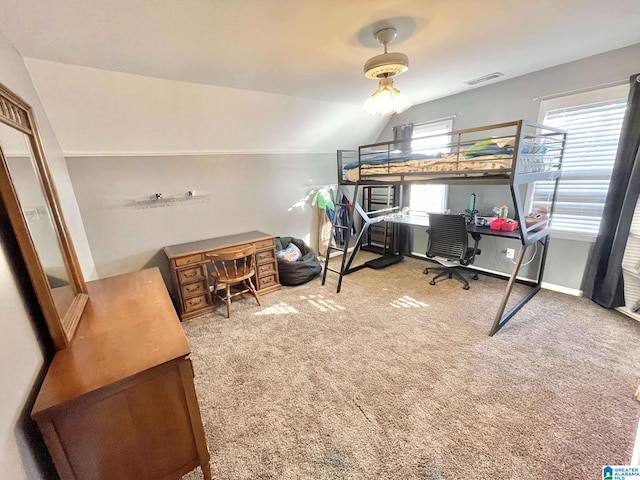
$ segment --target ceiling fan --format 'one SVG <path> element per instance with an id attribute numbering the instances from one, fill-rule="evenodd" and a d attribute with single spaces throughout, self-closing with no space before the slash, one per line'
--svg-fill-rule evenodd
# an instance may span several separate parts
<path id="1" fill-rule="evenodd" d="M 409 61 L 407 55 L 399 52 L 388 52 L 388 45 L 397 37 L 397 30 L 393 27 L 387 27 L 377 31 L 374 35 L 376 39 L 384 48 L 384 52 L 369 59 L 364 66 L 364 74 L 366 78 L 379 79 L 379 87 L 364 104 L 363 110 L 372 114 L 380 114 L 385 116 L 406 111 L 412 104 L 408 98 L 393 86 L 393 77 L 408 71 Z"/>

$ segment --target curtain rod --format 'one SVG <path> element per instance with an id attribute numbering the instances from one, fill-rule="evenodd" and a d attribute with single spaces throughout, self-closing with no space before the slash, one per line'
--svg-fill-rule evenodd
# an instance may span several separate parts
<path id="1" fill-rule="evenodd" d="M 401 124 L 399 125 L 393 126 L 392 129 L 394 129 L 400 127 L 409 126 L 407 125 L 419 126 L 437 122 L 440 121 L 452 119 L 457 117 L 457 113 L 452 115 L 422 122 L 416 123 Z"/>
<path id="2" fill-rule="evenodd" d="M 414 127 L 436 122 L 455 118 L 457 117 L 457 114 L 452 114 L 454 115 L 451 115 L 422 122 L 416 123 L 414 123 Z"/>
<path id="3" fill-rule="evenodd" d="M 561 97 L 580 93 L 584 93 L 604 88 L 619 86 L 626 84 L 630 81 L 626 78 L 625 80 L 621 80 L 578 89 L 546 95 L 535 97 L 531 100 L 536 101 L 541 101 L 553 99 Z"/>

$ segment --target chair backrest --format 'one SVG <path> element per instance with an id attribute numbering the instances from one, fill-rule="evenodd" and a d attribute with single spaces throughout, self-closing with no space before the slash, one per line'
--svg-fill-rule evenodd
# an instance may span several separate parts
<path id="1" fill-rule="evenodd" d="M 238 249 L 231 249 L 210 253 L 206 255 L 211 261 L 214 273 L 217 277 L 224 278 L 230 281 L 237 279 L 242 279 L 248 275 L 253 271 L 254 258 L 256 249 L 254 244 L 250 246 Z"/>
<path id="2" fill-rule="evenodd" d="M 429 214 L 429 237 L 426 254 L 429 258 L 437 256 L 455 260 L 463 260 L 467 254 L 468 244 L 468 236 L 465 217 L 459 215 Z"/>

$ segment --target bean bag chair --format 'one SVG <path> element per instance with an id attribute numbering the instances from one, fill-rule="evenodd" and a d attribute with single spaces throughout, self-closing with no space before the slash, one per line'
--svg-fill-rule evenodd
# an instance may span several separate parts
<path id="1" fill-rule="evenodd" d="M 291 286 L 300 285 L 309 281 L 315 277 L 320 273 L 322 268 L 316 256 L 315 252 L 300 239 L 289 237 L 276 237 L 275 241 L 277 253 L 277 257 L 280 283 L 286 286 Z"/>

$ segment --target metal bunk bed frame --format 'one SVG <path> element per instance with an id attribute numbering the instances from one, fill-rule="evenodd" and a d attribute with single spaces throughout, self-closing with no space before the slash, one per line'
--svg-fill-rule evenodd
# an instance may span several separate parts
<path id="1" fill-rule="evenodd" d="M 523 120 L 449 132 L 449 138 L 456 139 L 446 146 L 460 153 L 478 140 L 464 140 L 465 136 L 488 132 L 510 131 L 515 140 L 510 168 L 496 172 L 479 170 L 451 171 L 431 173 L 395 173 L 390 162 L 386 164 L 387 172 L 368 175 L 363 169 L 361 159 L 372 151 L 376 152 L 385 151 L 389 154 L 404 146 L 401 141 L 383 142 L 359 147 L 357 152 L 358 166 L 358 179 L 354 181 L 345 180 L 342 161 L 349 155 L 353 155 L 355 151 L 338 151 L 338 198 L 343 199 L 336 203 L 336 208 L 346 208 L 351 210 L 349 227 L 332 224 L 332 233 L 341 228 L 351 232 L 357 223 L 362 223 L 354 243 L 345 240 L 342 248 L 329 246 L 322 276 L 322 286 L 325 282 L 328 270 L 338 274 L 337 293 L 341 290 L 343 276 L 369 266 L 365 264 L 352 267 L 352 263 L 361 247 L 363 238 L 371 225 L 383 221 L 391 223 L 428 226 L 427 217 L 417 218 L 400 214 L 403 186 L 412 183 L 463 184 L 478 184 L 509 185 L 518 227 L 514 232 L 505 232 L 501 236 L 520 240 L 521 244 L 489 334 L 493 336 L 540 290 L 550 239 L 549 223 L 553 217 L 566 139 L 566 131 Z M 528 227 L 525 223 L 525 203 L 522 185 L 551 180 L 555 182 L 551 199 L 548 218 Z M 385 186 L 397 189 L 396 204 L 378 211 L 365 211 L 359 203 L 359 187 L 365 185 Z M 521 147 L 535 138 L 551 146 L 550 163 L 541 171 L 525 172 L 521 163 Z M 536 281 L 517 278 L 528 248 L 537 243 L 543 247 Z M 531 287 L 509 310 L 505 311 L 515 283 Z M 333 251 L 342 251 L 340 270 L 329 268 L 329 255 Z M 494 235 L 487 226 L 470 228 L 470 233 L 475 239 L 482 235 Z M 349 192 L 348 186 L 353 187 L 353 193 Z M 349 252 L 350 244 L 354 248 Z"/>

